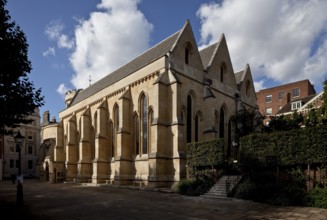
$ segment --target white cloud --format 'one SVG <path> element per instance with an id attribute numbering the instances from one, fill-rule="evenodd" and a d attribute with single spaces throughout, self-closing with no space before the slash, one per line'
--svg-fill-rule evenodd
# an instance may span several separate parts
<path id="1" fill-rule="evenodd" d="M 45 33 L 51 41 L 52 40 L 57 40 L 61 34 L 65 27 L 63 23 L 59 20 L 53 20 L 48 24 L 46 28 Z"/>
<path id="2" fill-rule="evenodd" d="M 69 39 L 69 37 L 67 35 L 61 34 L 58 39 L 58 47 L 61 48 L 65 48 L 70 49 L 74 47 L 74 41 L 73 39 Z"/>
<path id="3" fill-rule="evenodd" d="M 54 20 L 49 23 L 46 28 L 45 33 L 48 36 L 49 40 L 55 41 L 57 44 L 58 48 L 62 48 L 71 49 L 74 47 L 74 39 L 70 39 L 67 35 L 63 34 L 64 28 L 65 30 L 65 25 L 59 20 Z"/>
<path id="4" fill-rule="evenodd" d="M 56 51 L 54 47 L 50 47 L 45 51 L 44 51 L 42 55 L 45 57 L 49 56 L 50 55 L 56 56 L 54 55 L 56 55 Z"/>
<path id="5" fill-rule="evenodd" d="M 67 91 L 71 90 L 65 86 L 66 85 L 62 83 L 62 84 L 59 85 L 56 91 L 63 97 L 65 97 Z"/>
<path id="6" fill-rule="evenodd" d="M 298 80 L 307 79 L 319 86 L 327 73 L 327 28 L 327 1 L 321 0 L 277 0 L 273 1 L 253 0 L 248 1 L 240 0 L 225 0 L 221 4 L 215 3 L 202 4 L 197 13 L 202 22 L 201 33 L 201 42 L 204 44 L 210 44 L 219 40 L 222 33 L 225 34 L 233 63 L 236 70 L 241 69 L 246 63 L 250 64 L 254 80 L 259 79 L 267 79 L 256 83 L 258 87 L 262 87 L 271 80 L 280 83 L 286 83 Z"/>
<path id="7" fill-rule="evenodd" d="M 142 13 L 137 8 L 138 0 L 103 0 L 96 7 L 102 11 L 91 12 L 89 20 L 81 20 L 75 29 L 75 47 L 70 57 L 70 61 L 75 73 L 71 81 L 76 88 L 84 88 L 89 85 L 89 78 L 91 75 L 93 83 L 134 58 L 149 47 L 150 33 L 154 27 L 146 19 Z"/>
<path id="8" fill-rule="evenodd" d="M 255 81 L 254 83 L 255 91 L 259 91 L 263 89 L 265 89 L 264 82 L 265 84 L 265 80 L 261 80 L 259 81 Z"/>

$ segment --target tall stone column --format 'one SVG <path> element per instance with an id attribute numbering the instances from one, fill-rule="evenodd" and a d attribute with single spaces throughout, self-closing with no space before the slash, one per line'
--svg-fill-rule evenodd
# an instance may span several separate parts
<path id="1" fill-rule="evenodd" d="M 57 134 L 55 139 L 54 154 L 53 165 L 55 170 L 61 174 L 66 176 L 65 163 L 65 157 L 66 159 L 64 148 L 64 138 L 63 121 L 60 121 L 57 126 L 56 128 L 56 132 Z"/>
<path id="2" fill-rule="evenodd" d="M 67 140 L 65 145 L 66 159 L 65 164 L 67 172 L 66 173 L 66 177 L 67 181 L 71 181 L 76 178 L 77 178 L 77 162 L 78 158 L 77 152 L 76 133 L 76 116 L 74 115 L 66 122 L 67 126 L 65 131 Z"/>
<path id="3" fill-rule="evenodd" d="M 178 117 L 180 112 L 180 108 L 177 104 L 180 95 L 178 90 L 179 82 L 173 73 L 167 70 L 159 77 L 160 79 L 154 85 L 155 95 L 158 99 L 157 106 L 154 106 L 154 119 L 151 125 L 151 151 L 149 154 L 149 178 L 148 185 L 156 187 L 170 185 L 176 179 L 180 177 L 180 163 L 181 161 L 179 151 L 180 144 L 179 142 L 180 138 L 183 134 L 183 132 L 179 131 L 180 127 L 180 120 Z"/>
<path id="4" fill-rule="evenodd" d="M 85 111 L 81 116 L 80 121 L 81 125 L 80 126 L 80 132 L 79 151 L 78 172 L 78 178 L 79 178 L 81 182 L 87 182 L 89 178 L 90 180 L 92 177 L 92 151 L 91 136 L 92 132 L 91 125 L 91 119 L 90 110 L 89 108 L 85 110 Z"/>
<path id="5" fill-rule="evenodd" d="M 108 130 L 107 123 L 108 119 L 107 112 L 107 106 L 105 100 L 104 102 L 100 104 L 96 111 L 97 113 L 95 133 L 95 158 L 93 161 L 93 169 L 92 182 L 95 183 L 101 183 L 105 182 L 105 180 L 109 178 L 107 169 L 108 169 L 109 148 L 108 139 L 107 134 L 108 136 L 107 128 Z"/>
<path id="6" fill-rule="evenodd" d="M 128 90 L 120 97 L 119 102 L 119 121 L 121 122 L 117 132 L 117 152 L 115 160 L 115 183 L 121 185 L 128 184 L 132 178 L 131 171 L 131 151 L 130 147 L 131 141 L 130 127 L 131 119 L 131 102 L 130 89 L 126 89 Z"/>

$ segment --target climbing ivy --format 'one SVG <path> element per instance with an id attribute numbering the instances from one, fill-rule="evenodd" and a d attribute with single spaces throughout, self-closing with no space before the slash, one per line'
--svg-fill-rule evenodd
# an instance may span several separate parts
<path id="1" fill-rule="evenodd" d="M 210 141 L 191 143 L 187 144 L 187 163 L 188 167 L 203 167 L 210 166 L 208 167 L 218 166 L 222 165 L 224 163 L 225 159 L 223 143 L 222 139 L 215 139 Z"/>

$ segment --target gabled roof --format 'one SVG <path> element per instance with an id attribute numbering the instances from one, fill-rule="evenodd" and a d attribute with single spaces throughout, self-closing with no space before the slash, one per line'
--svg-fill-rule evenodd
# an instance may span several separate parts
<path id="1" fill-rule="evenodd" d="M 141 55 L 137 57 L 133 60 L 101 79 L 85 89 L 76 94 L 76 96 L 71 102 L 68 107 L 72 106 L 77 103 L 98 92 L 116 82 L 126 77 L 136 71 L 156 60 L 171 51 L 174 47 L 179 38 L 180 35 L 183 31 L 188 24 L 189 26 L 189 22 L 187 21 L 183 28 L 177 32 L 156 45 L 145 52 Z"/>
<path id="2" fill-rule="evenodd" d="M 244 78 L 246 74 L 246 71 L 245 70 L 241 70 L 237 72 L 235 72 L 235 73 L 236 84 L 239 85 L 242 81 L 243 83 Z"/>
<path id="3" fill-rule="evenodd" d="M 225 42 L 225 36 L 226 35 L 222 34 L 218 42 L 208 46 L 200 51 L 199 51 L 203 65 L 204 69 L 207 70 L 211 65 L 216 55 L 217 51 L 219 47 L 220 45 L 221 47 L 222 42 Z"/>
<path id="4" fill-rule="evenodd" d="M 216 51 L 217 51 L 218 46 L 218 42 L 216 43 L 211 45 L 205 48 L 200 51 L 199 51 L 203 65 L 205 70 L 210 66 Z"/>
<path id="5" fill-rule="evenodd" d="M 292 103 L 296 102 L 301 101 L 301 104 L 302 102 L 301 108 L 297 109 L 297 111 L 301 110 L 304 105 L 305 105 L 317 96 L 317 94 L 313 94 L 315 95 L 311 95 L 303 98 L 295 99 L 288 103 L 281 109 L 276 113 L 276 115 L 289 114 L 290 114 L 295 110 L 292 110 Z"/>

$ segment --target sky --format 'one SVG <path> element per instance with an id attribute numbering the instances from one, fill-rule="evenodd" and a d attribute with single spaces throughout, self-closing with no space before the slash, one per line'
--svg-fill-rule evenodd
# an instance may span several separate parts
<path id="1" fill-rule="evenodd" d="M 26 35 L 29 46 L 28 55 L 32 65 L 32 72 L 28 75 L 36 88 L 41 88 L 45 99 L 45 104 L 40 109 L 41 117 L 44 111 L 49 111 L 51 116 L 59 120 L 59 113 L 65 109 L 64 97 L 67 90 L 85 88 L 117 69 L 176 32 L 182 28 L 186 21 L 190 21 L 199 49 L 218 41 L 223 33 L 226 39 L 235 72 L 244 68 L 246 64 L 250 65 L 256 91 L 267 88 L 301 80 L 309 79 L 319 93 L 322 89 L 322 84 L 327 75 L 327 0 L 319 0 L 201 0 L 90 0 L 86 1 L 76 0 L 55 0 L 51 1 L 39 0 L 8 0 L 6 7 L 11 17 Z"/>

